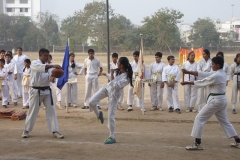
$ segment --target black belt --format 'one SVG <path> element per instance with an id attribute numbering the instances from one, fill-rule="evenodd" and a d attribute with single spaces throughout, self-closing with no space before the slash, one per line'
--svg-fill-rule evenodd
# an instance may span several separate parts
<path id="1" fill-rule="evenodd" d="M 216 96 L 225 95 L 225 93 L 210 93 L 207 98 L 207 101 L 205 102 L 207 102 L 210 96 Z"/>
<path id="2" fill-rule="evenodd" d="M 39 98 L 39 107 L 41 105 L 40 96 L 40 91 L 50 90 L 51 100 L 51 105 L 53 105 L 52 91 L 50 87 L 49 86 L 41 87 L 34 87 L 34 86 L 31 88 L 36 89 L 38 90 Z"/>

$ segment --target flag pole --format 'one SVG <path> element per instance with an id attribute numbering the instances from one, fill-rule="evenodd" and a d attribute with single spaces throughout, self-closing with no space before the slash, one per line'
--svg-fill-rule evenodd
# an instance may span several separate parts
<path id="1" fill-rule="evenodd" d="M 142 115 L 146 114 L 145 113 L 144 104 L 144 83 L 145 82 L 141 81 L 141 86 L 142 94 L 141 92 L 142 96 Z M 141 50 L 142 55 L 143 53 L 143 34 L 140 34 L 141 42 L 140 48 Z M 144 66 L 143 69 L 142 73 L 144 74 Z M 145 78 L 144 75 L 143 78 Z M 139 62 L 142 63 L 144 62 Z"/>
<path id="2" fill-rule="evenodd" d="M 69 83 L 67 83 L 66 88 L 66 112 L 69 113 L 68 111 L 69 103 L 69 93 L 70 91 L 69 90 L 70 86 L 69 88 Z M 68 36 L 68 41 L 69 53 L 70 51 L 70 36 Z M 69 77 L 68 76 L 68 78 L 69 78 Z"/>

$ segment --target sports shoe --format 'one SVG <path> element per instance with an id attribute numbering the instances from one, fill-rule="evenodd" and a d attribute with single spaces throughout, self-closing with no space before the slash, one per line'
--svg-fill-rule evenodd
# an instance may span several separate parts
<path id="1" fill-rule="evenodd" d="M 101 107 L 99 106 L 97 106 L 100 111 L 101 109 Z"/>
<path id="2" fill-rule="evenodd" d="M 57 131 L 55 132 L 53 132 L 53 137 L 60 139 L 63 139 L 65 137 L 62 135 Z"/>
<path id="3" fill-rule="evenodd" d="M 189 113 L 190 111 L 189 107 L 186 111 L 186 113 Z"/>
<path id="4" fill-rule="evenodd" d="M 178 107 L 175 111 L 179 114 L 181 114 L 181 111 Z"/>
<path id="5" fill-rule="evenodd" d="M 188 146 L 187 145 L 186 150 L 203 150 L 203 148 L 201 144 L 198 144 L 195 142 L 194 141 L 192 146 Z"/>
<path id="6" fill-rule="evenodd" d="M 240 149 L 240 143 L 234 142 L 235 143 L 231 143 L 231 147 L 234 147 Z"/>
<path id="7" fill-rule="evenodd" d="M 118 105 L 117 109 L 123 111 L 125 109 L 120 105 Z"/>
<path id="8" fill-rule="evenodd" d="M 63 110 L 62 106 L 61 108 L 61 103 L 59 102 L 57 102 L 56 105 L 59 109 Z"/>
<path id="9" fill-rule="evenodd" d="M 164 111 L 162 107 L 159 107 L 159 109 L 160 111 Z"/>
<path id="10" fill-rule="evenodd" d="M 158 110 L 157 106 L 154 106 L 149 110 L 153 111 Z"/>
<path id="11" fill-rule="evenodd" d="M 28 138 L 29 136 L 29 132 L 25 130 L 24 130 L 22 134 L 22 138 Z"/>
<path id="12" fill-rule="evenodd" d="M 102 125 L 104 122 L 103 114 L 102 111 L 99 111 L 99 115 L 98 118 L 100 121 Z"/>
<path id="13" fill-rule="evenodd" d="M 142 108 L 141 111 L 147 112 L 146 111 L 146 110 Z"/>
<path id="14" fill-rule="evenodd" d="M 195 113 L 198 111 L 194 109 L 193 110 L 192 108 L 192 112 Z"/>
<path id="15" fill-rule="evenodd" d="M 234 109 L 232 109 L 232 114 L 236 114 L 236 110 Z"/>
<path id="16" fill-rule="evenodd" d="M 7 108 L 7 105 L 3 105 L 4 108 Z"/>
<path id="17" fill-rule="evenodd" d="M 129 106 L 127 110 L 128 111 L 133 111 L 133 110 L 132 106 Z"/>
<path id="18" fill-rule="evenodd" d="M 14 106 L 17 106 L 19 104 L 16 102 L 14 102 Z"/>
<path id="19" fill-rule="evenodd" d="M 77 108 L 77 105 L 76 104 L 72 104 L 72 107 Z"/>
<path id="20" fill-rule="evenodd" d="M 82 109 L 88 109 L 88 107 L 87 106 L 83 106 Z"/>
<path id="21" fill-rule="evenodd" d="M 116 143 L 116 142 L 115 138 L 109 137 L 109 138 L 105 140 L 104 144 L 111 144 Z"/>
<path id="22" fill-rule="evenodd" d="M 169 110 L 169 112 L 173 112 L 174 108 L 173 110 L 173 107 L 170 107 Z"/>

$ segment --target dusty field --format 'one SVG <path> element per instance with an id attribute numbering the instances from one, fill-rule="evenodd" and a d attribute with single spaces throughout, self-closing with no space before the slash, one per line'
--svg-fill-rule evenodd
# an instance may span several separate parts
<path id="1" fill-rule="evenodd" d="M 118 111 L 116 116 L 117 124 L 116 137 L 117 143 L 112 145 L 104 145 L 103 142 L 108 136 L 108 131 L 106 124 L 102 125 L 97 121 L 93 113 L 89 113 L 89 111 L 80 109 L 83 105 L 84 91 L 84 77 L 79 76 L 79 82 L 78 89 L 79 91 L 78 108 L 69 108 L 69 113 L 66 113 L 65 110 L 57 110 L 60 132 L 66 136 L 63 140 L 54 139 L 47 129 L 45 118 L 45 111 L 41 109 L 34 129 L 29 139 L 22 139 L 21 134 L 23 130 L 25 121 L 14 122 L 8 119 L 0 119 L 0 134 L 1 138 L 0 151 L 0 159 L 82 159 L 96 159 L 101 160 L 110 159 L 204 159 L 239 159 L 240 154 L 238 150 L 228 146 L 234 140 L 228 140 L 225 136 L 215 117 L 211 118 L 209 124 L 207 124 L 204 132 L 203 141 L 204 151 L 186 151 L 184 146 L 192 144 L 193 139 L 190 135 L 195 113 L 185 113 L 185 108 L 183 104 L 183 87 L 179 85 L 179 96 L 182 109 L 182 114 L 164 112 L 158 111 L 154 112 L 148 111 L 151 107 L 148 87 L 146 88 L 145 99 L 145 108 L 148 110 L 144 116 L 137 107 L 133 112 L 122 111 Z M 228 109 L 229 119 L 234 125 L 238 133 L 240 132 L 240 119 L 239 114 L 231 115 L 231 105 L 229 102 Z M 62 64 L 63 53 L 53 54 L 53 63 Z M 98 58 L 103 62 L 105 72 L 107 69 L 107 57 L 99 54 Z M 153 62 L 155 57 L 147 55 L 145 60 L 147 67 Z M 225 55 L 226 63 L 231 64 L 235 55 L 233 54 Z M 82 54 L 77 54 L 76 59 L 81 64 L 87 56 Z M 108 81 L 105 77 L 99 77 L 100 87 Z M 227 88 L 227 96 L 230 101 L 231 94 L 231 82 Z M 27 53 L 31 59 L 37 59 L 37 53 Z M 11 105 L 9 107 L 21 110 L 22 99 L 19 99 L 19 104 L 16 108 Z M 107 98 L 100 102 L 104 109 L 107 105 Z M 125 99 L 124 108 L 127 108 L 126 102 L 127 88 L 125 88 Z M 163 108 L 167 109 L 165 96 L 164 96 Z M 104 110 L 104 116 L 106 121 L 107 111 Z M 240 114 L 239 103 L 236 111 Z M 165 55 L 162 60 L 167 64 Z M 131 61 L 132 56 L 128 56 Z"/>

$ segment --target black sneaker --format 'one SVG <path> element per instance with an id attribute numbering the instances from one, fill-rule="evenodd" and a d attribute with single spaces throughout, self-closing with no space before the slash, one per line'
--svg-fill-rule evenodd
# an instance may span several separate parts
<path id="1" fill-rule="evenodd" d="M 173 110 L 173 107 L 170 107 L 169 110 L 169 112 L 173 112 L 174 108 Z"/>
<path id="2" fill-rule="evenodd" d="M 97 106 L 100 111 L 101 109 L 101 107 L 99 106 Z"/>
<path id="3" fill-rule="evenodd" d="M 181 114 L 181 112 L 179 108 L 175 110 L 178 114 Z"/>
<path id="4" fill-rule="evenodd" d="M 88 109 L 88 107 L 87 106 L 83 106 L 82 109 Z"/>

